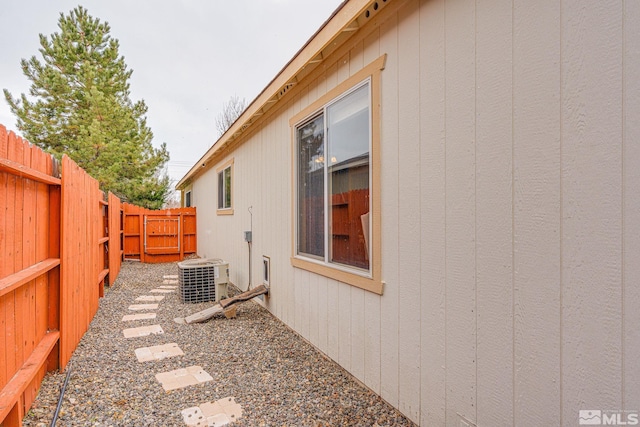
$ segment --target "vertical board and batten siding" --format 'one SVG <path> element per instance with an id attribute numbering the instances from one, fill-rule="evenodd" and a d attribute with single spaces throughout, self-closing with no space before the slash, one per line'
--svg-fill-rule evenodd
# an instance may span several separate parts
<path id="1" fill-rule="evenodd" d="M 444 41 L 445 23 L 445 0 L 435 0 L 420 4 L 420 39 L 421 77 L 419 81 L 420 99 L 420 128 L 421 142 L 420 146 L 421 218 L 421 276 L 428 279 L 421 281 L 421 367 L 420 371 L 421 387 L 421 420 L 424 425 L 445 426 L 446 392 L 446 338 L 445 334 L 446 304 L 446 177 L 445 86 L 445 45 Z"/>
<path id="2" fill-rule="evenodd" d="M 398 217 L 403 219 L 398 223 L 398 295 L 398 408 L 412 420 L 420 419 L 420 375 L 415 375 L 420 369 L 421 279 L 420 275 L 421 265 L 421 205 L 420 154 L 421 150 L 420 137 L 420 94 L 418 82 L 420 78 L 420 65 L 419 44 L 420 40 L 419 3 L 409 3 L 398 12 L 398 21 L 403 24 L 398 27 L 397 35 L 399 42 L 398 46 L 397 67 L 402 76 L 397 84 L 398 102 L 400 109 L 398 120 L 398 163 L 400 167 L 398 173 L 398 186 L 403 189 L 398 194 Z"/>
<path id="3" fill-rule="evenodd" d="M 513 100 L 512 41 L 513 26 L 511 0 L 498 1 L 476 3 L 476 50 L 475 163 L 475 201 L 476 301 L 477 311 L 476 348 L 477 356 L 476 365 L 477 409 L 476 424 L 481 425 L 510 425 L 514 422 L 513 405 L 504 405 L 513 399 L 513 354 L 505 350 L 504 344 L 513 341 L 513 222 L 509 220 L 512 216 L 513 126 Z"/>
<path id="4" fill-rule="evenodd" d="M 640 7 L 640 2 L 627 2 L 624 5 L 623 59 L 623 96 L 622 169 L 623 232 L 622 261 L 622 297 L 623 329 L 622 334 L 623 350 L 622 407 L 640 406 L 640 370 L 640 363 L 634 363 L 638 354 L 638 346 L 632 344 L 640 342 L 640 311 L 637 306 L 640 298 L 640 268 L 633 268 L 640 256 L 640 220 L 638 202 L 636 197 L 640 184 L 640 168 L 637 163 L 640 158 L 640 145 L 638 141 L 640 137 L 640 77 L 640 43 Z M 637 230 L 634 234 L 629 230 Z"/>
<path id="5" fill-rule="evenodd" d="M 364 344 L 365 331 L 364 318 L 364 290 L 356 287 L 347 287 L 350 294 L 350 307 L 347 307 L 347 313 L 351 313 L 348 320 L 350 323 L 350 342 L 351 346 L 350 351 L 350 370 L 355 377 L 360 381 L 364 381 L 364 355 L 365 351 Z M 349 60 L 349 75 L 352 75 L 363 68 L 366 65 L 364 61 L 364 47 L 361 41 L 351 49 Z M 334 257 L 336 256 L 336 252 L 334 252 Z"/>
<path id="6" fill-rule="evenodd" d="M 381 364 L 381 298 L 376 294 L 368 292 L 362 292 L 364 295 L 364 301 L 362 325 L 364 329 L 363 336 L 363 349 L 364 377 L 359 379 L 377 393 L 380 393 L 381 382 L 380 378 L 381 374 L 380 368 Z M 380 29 L 374 29 L 363 41 L 363 65 L 369 64 L 378 58 L 380 54 Z M 354 293 L 360 289 L 353 288 Z"/>
<path id="7" fill-rule="evenodd" d="M 561 372 L 563 411 L 561 415 L 565 422 L 574 421 L 577 408 L 621 408 L 623 403 L 621 381 L 624 376 L 622 328 L 624 323 L 622 305 L 622 241 L 623 237 L 622 194 L 622 137 L 624 128 L 622 111 L 623 77 L 623 2 L 580 1 L 562 3 L 561 16 L 569 18 L 562 24 L 561 117 L 562 256 L 561 261 L 562 353 Z M 637 357 L 627 363 L 638 363 Z M 640 58 L 627 58 L 632 61 Z"/>
<path id="8" fill-rule="evenodd" d="M 249 227 L 248 206 L 253 206 L 252 284 L 261 281 L 262 255 L 271 256 L 271 294 L 264 304 L 278 317 L 414 421 L 422 425 L 577 425 L 579 409 L 640 410 L 640 309 L 640 265 L 640 202 L 636 196 L 640 183 L 640 82 L 640 7 L 634 2 L 492 0 L 479 2 L 452 0 L 397 0 L 390 3 L 341 50 L 324 61 L 324 73 L 298 83 L 292 96 L 253 129 L 245 142 L 221 158 L 219 164 L 234 158 L 234 216 L 215 216 L 216 165 L 193 182 L 194 201 L 200 211 L 198 254 L 230 261 L 232 281 L 244 289 L 248 283 L 248 247 L 241 233 Z M 382 54 L 388 55 L 381 77 L 381 189 L 382 205 L 382 275 L 385 293 L 380 296 L 291 266 L 292 242 L 292 132 L 289 119 Z"/>
<path id="9" fill-rule="evenodd" d="M 380 371 L 380 390 L 375 390 L 388 402 L 398 408 L 399 368 L 399 291 L 398 287 L 399 267 L 399 226 L 400 220 L 398 207 L 399 201 L 399 143 L 399 117 L 400 113 L 399 96 L 397 88 L 398 77 L 397 56 L 393 54 L 387 57 L 385 69 L 382 73 L 381 94 L 382 103 L 381 110 L 381 178 L 382 186 L 381 190 L 382 204 L 381 210 L 382 222 L 382 278 L 385 282 L 383 298 L 380 298 L 380 343 L 381 348 L 380 355 L 381 360 Z M 394 15 L 380 25 L 380 53 L 396 52 L 400 42 L 398 38 L 398 17 Z"/>
<path id="10" fill-rule="evenodd" d="M 475 2 L 457 1 L 447 1 L 445 5 L 445 63 L 446 67 L 445 82 L 445 175 L 446 183 L 445 187 L 446 267 L 445 334 L 446 340 L 445 363 L 447 384 L 445 397 L 447 402 L 445 415 L 446 423 L 453 423 L 459 416 L 474 422 L 476 418 L 477 390 L 476 365 L 477 361 L 476 271 L 475 241 L 476 237 L 476 162 L 475 107 L 477 101 L 475 91 Z"/>
<path id="11" fill-rule="evenodd" d="M 560 374 L 561 356 L 561 255 L 562 223 L 560 203 L 562 196 L 560 156 L 561 152 L 560 119 L 562 110 L 560 93 L 561 77 L 561 23 L 560 2 L 549 0 L 535 3 L 523 1 L 513 4 L 513 47 L 512 51 L 513 73 L 513 184 L 513 276 L 511 290 L 513 294 L 513 338 L 510 343 L 513 349 L 514 422 L 530 421 L 538 425 L 560 424 L 563 385 Z M 575 419 L 565 420 L 570 424 L 575 424 Z M 546 24 L 541 32 L 541 22 Z"/>

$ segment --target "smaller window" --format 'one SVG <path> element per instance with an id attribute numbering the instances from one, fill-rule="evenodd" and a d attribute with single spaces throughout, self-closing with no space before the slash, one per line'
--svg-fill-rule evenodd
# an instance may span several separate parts
<path id="1" fill-rule="evenodd" d="M 231 209 L 231 165 L 222 171 L 218 173 L 218 209 Z"/>
<path id="2" fill-rule="evenodd" d="M 233 214 L 232 195 L 232 190 L 233 160 L 226 163 L 218 170 L 217 174 L 218 202 L 218 214 Z"/>
<path id="3" fill-rule="evenodd" d="M 187 191 L 185 195 L 185 207 L 190 207 L 192 206 L 191 201 L 191 191 Z"/>

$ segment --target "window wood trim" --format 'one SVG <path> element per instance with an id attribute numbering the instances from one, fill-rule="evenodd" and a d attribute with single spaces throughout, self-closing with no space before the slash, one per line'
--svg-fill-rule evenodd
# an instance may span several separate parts
<path id="1" fill-rule="evenodd" d="M 384 283 L 381 276 L 382 263 L 381 256 L 381 182 L 380 173 L 381 161 L 380 154 L 381 92 L 381 72 L 385 69 L 386 54 L 375 60 L 332 89 L 291 118 L 289 122 L 291 135 L 291 216 L 291 250 L 291 263 L 293 267 L 302 269 L 363 289 L 377 294 L 382 295 L 384 290 Z M 356 270 L 342 268 L 338 265 L 330 265 L 313 261 L 296 255 L 296 175 L 295 171 L 296 145 L 296 126 L 321 109 L 327 104 L 352 88 L 367 78 L 370 79 L 371 107 L 371 152 L 370 156 L 371 170 L 370 208 L 372 215 L 372 231 L 371 242 L 370 271 L 366 274 L 358 274 Z"/>
<path id="2" fill-rule="evenodd" d="M 233 210 L 234 203 L 234 190 L 235 186 L 234 182 L 235 178 L 234 167 L 234 158 L 231 158 L 224 163 L 216 169 L 216 180 L 219 180 L 219 173 L 230 167 L 231 181 L 231 206 L 228 208 L 217 208 L 216 215 L 234 215 L 234 208 Z M 216 181 L 216 190 L 218 187 L 218 182 Z M 216 207 L 218 198 L 216 196 Z"/>

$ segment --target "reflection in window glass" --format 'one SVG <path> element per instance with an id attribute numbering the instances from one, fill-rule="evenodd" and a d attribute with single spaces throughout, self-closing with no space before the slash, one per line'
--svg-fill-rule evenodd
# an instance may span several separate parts
<path id="1" fill-rule="evenodd" d="M 297 156 L 298 178 L 297 188 L 298 212 L 297 224 L 298 228 L 298 252 L 302 254 L 324 257 L 324 116 L 320 115 L 297 129 L 297 142 L 298 152 Z"/>
<path id="2" fill-rule="evenodd" d="M 230 208 L 231 206 L 231 167 L 225 169 L 224 182 L 224 207 L 226 208 Z"/>
<path id="3" fill-rule="evenodd" d="M 368 240 L 369 230 L 369 122 L 369 86 L 363 86 L 327 108 L 328 160 L 328 183 L 329 225 L 331 232 L 330 261 L 367 269 L 369 268 Z"/>
<path id="4" fill-rule="evenodd" d="M 322 109 L 319 115 L 296 128 L 297 170 L 297 254 L 312 256 L 325 262 L 335 263 L 368 270 L 370 266 L 369 259 L 370 139 L 370 101 L 369 84 L 366 83 Z M 325 210 L 328 216 L 325 222 Z"/>
<path id="5" fill-rule="evenodd" d="M 231 166 L 229 166 L 218 173 L 218 209 L 230 209 L 232 205 L 231 204 Z"/>

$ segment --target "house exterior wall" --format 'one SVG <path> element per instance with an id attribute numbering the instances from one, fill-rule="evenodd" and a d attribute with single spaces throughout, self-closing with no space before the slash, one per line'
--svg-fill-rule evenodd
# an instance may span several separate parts
<path id="1" fill-rule="evenodd" d="M 640 119 L 640 3 L 590 0 L 528 1 L 394 0 L 369 24 L 360 29 L 343 53 L 324 61 L 325 73 L 297 85 L 295 92 L 251 132 L 247 140 L 219 160 L 220 165 L 234 158 L 233 215 L 216 215 L 216 165 L 193 182 L 192 202 L 198 209 L 198 254 L 229 260 L 232 282 L 245 289 L 249 281 L 249 253 L 242 232 L 253 228 L 252 284 L 261 284 L 262 254 L 271 258 L 271 294 L 264 304 L 271 312 L 414 421 L 422 425 L 460 425 L 462 419 L 479 426 L 512 425 L 577 425 L 580 409 L 640 411 L 640 262 Z M 291 117 L 383 54 L 388 55 L 382 77 L 380 126 L 382 222 L 382 296 L 292 266 L 292 142 Z"/>

